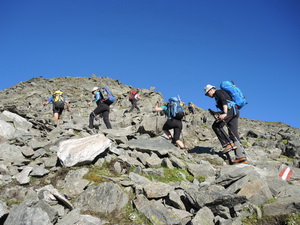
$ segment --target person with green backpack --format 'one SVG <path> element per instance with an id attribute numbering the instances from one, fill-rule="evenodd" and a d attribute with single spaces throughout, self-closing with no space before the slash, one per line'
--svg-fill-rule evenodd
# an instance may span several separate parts
<path id="1" fill-rule="evenodd" d="M 172 139 L 172 144 L 176 145 L 177 146 L 181 148 L 179 149 L 188 150 L 180 139 L 180 135 L 182 131 L 183 126 L 182 123 L 182 119 L 184 116 L 184 112 L 183 108 L 180 104 L 180 101 L 175 97 L 172 98 L 170 98 L 167 104 L 168 105 L 159 106 L 158 103 L 155 106 L 155 111 L 158 112 L 164 111 L 167 117 L 167 121 L 165 123 L 162 128 L 164 132 L 171 141 Z M 170 130 L 173 129 L 173 136 L 171 135 Z"/>
<path id="2" fill-rule="evenodd" d="M 231 96 L 227 92 L 222 89 L 216 89 L 216 87 L 209 84 L 204 87 L 204 91 L 205 95 L 211 98 L 214 98 L 216 102 L 216 106 L 221 112 L 213 112 L 211 109 L 210 111 L 216 119 L 212 125 L 212 128 L 217 136 L 223 148 L 223 152 L 224 154 L 234 150 L 236 158 L 233 162 L 234 164 L 239 163 L 248 163 L 245 152 L 240 144 L 240 141 L 238 133 L 238 119 L 240 114 L 238 105 L 236 105 Z M 225 132 L 224 128 L 225 124 L 227 126 L 229 134 Z"/>
<path id="3" fill-rule="evenodd" d="M 67 111 L 70 111 L 70 106 L 68 101 L 63 96 L 63 92 L 59 90 L 58 90 L 54 92 L 52 96 L 50 96 L 48 100 L 44 102 L 43 103 L 44 106 L 49 104 L 52 103 L 53 105 L 53 117 L 55 122 L 55 126 L 58 126 L 60 123 L 60 118 L 64 109 L 65 103 L 67 106 Z"/>

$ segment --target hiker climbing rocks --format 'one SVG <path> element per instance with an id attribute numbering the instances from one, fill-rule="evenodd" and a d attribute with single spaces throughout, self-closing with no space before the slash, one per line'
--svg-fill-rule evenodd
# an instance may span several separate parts
<path id="1" fill-rule="evenodd" d="M 68 101 L 63 96 L 63 92 L 62 92 L 59 90 L 58 90 L 54 92 L 52 96 L 50 96 L 48 100 L 44 102 L 43 103 L 44 106 L 49 104 L 52 103 L 53 105 L 53 117 L 55 122 L 55 126 L 59 125 L 60 123 L 60 118 L 64 109 L 65 103 L 67 106 L 67 111 L 70 111 L 70 106 Z"/>
<path id="2" fill-rule="evenodd" d="M 180 101 L 175 97 L 171 98 L 170 98 L 167 104 L 168 105 L 160 106 L 159 107 L 158 102 L 155 106 L 155 111 L 159 112 L 163 110 L 166 114 L 168 118 L 162 128 L 164 132 L 172 142 L 172 144 L 176 145 L 182 149 L 186 150 L 188 148 L 186 148 L 181 140 L 179 140 L 183 125 L 182 124 L 182 119 L 184 116 L 184 112 L 183 108 L 180 104 Z M 173 137 L 171 134 L 169 130 L 170 130 L 173 129 Z"/>
<path id="3" fill-rule="evenodd" d="M 131 90 L 130 93 L 129 97 L 129 101 L 130 101 L 132 105 L 130 109 L 131 110 L 127 110 L 123 113 L 126 114 L 124 113 L 129 113 L 133 111 L 134 108 L 136 108 L 139 113 L 140 111 L 140 110 L 138 106 L 137 107 L 137 103 L 138 101 L 144 99 L 140 96 L 139 91 Z"/>
<path id="4" fill-rule="evenodd" d="M 194 114 L 195 112 L 195 105 L 191 102 L 188 103 L 188 107 L 189 113 L 190 113 Z"/>
<path id="5" fill-rule="evenodd" d="M 109 118 L 110 107 L 109 105 L 113 102 L 105 100 L 105 98 L 101 92 L 100 93 L 100 88 L 96 87 L 95 86 L 92 90 L 92 94 L 94 95 L 94 100 L 88 103 L 88 104 L 92 104 L 90 103 L 94 102 L 97 104 L 97 108 L 92 112 L 90 113 L 89 120 L 89 128 L 92 129 L 94 128 L 94 119 L 98 120 L 97 119 L 98 116 L 102 117 L 107 129 L 112 129 L 112 127 Z"/>
<path id="6" fill-rule="evenodd" d="M 245 153 L 241 145 L 240 146 L 240 141 L 238 133 L 238 120 L 240 112 L 237 106 L 228 103 L 232 103 L 232 99 L 228 93 L 221 89 L 216 89 L 216 87 L 212 85 L 208 84 L 204 88 L 205 95 L 211 98 L 215 98 L 216 103 L 216 107 L 222 111 L 218 112 L 213 112 L 211 109 L 210 112 L 213 113 L 216 119 L 213 124 L 212 128 L 217 136 L 223 148 L 223 153 L 227 153 L 234 149 L 236 158 L 232 163 L 248 163 Z M 224 127 L 226 125 L 228 129 L 229 135 L 225 132 Z"/>

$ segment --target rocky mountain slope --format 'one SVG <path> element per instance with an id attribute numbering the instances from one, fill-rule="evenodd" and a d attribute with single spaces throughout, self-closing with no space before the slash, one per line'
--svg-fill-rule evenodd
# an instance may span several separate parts
<path id="1" fill-rule="evenodd" d="M 130 107 L 128 93 L 133 87 L 123 84 L 119 81 L 93 75 L 91 78 L 65 77 L 46 79 L 39 77 L 18 84 L 0 92 L 1 101 L 0 110 L 0 175 L 1 179 L 0 224 L 10 225 L 27 224 L 37 225 L 50 224 L 66 225 L 127 224 L 294 224 L 300 223 L 300 185 L 299 180 L 300 130 L 281 123 L 264 122 L 241 118 L 239 131 L 243 145 L 252 163 L 251 165 L 227 165 L 228 158 L 219 152 L 221 148 L 211 128 L 213 119 L 206 110 L 197 107 L 195 115 L 186 113 L 182 138 L 190 150 L 186 153 L 175 147 L 164 136 L 161 129 L 166 119 L 164 115 L 152 111 L 156 102 L 164 103 L 162 93 L 155 92 L 155 88 L 139 89 L 144 99 L 138 103 L 141 109 L 138 114 L 135 110 L 123 117 L 123 112 Z M 86 103 L 92 99 L 91 90 L 95 86 L 109 86 L 117 101 L 111 106 L 110 120 L 114 129 L 107 130 L 101 119 L 96 121 L 97 129 L 87 129 L 89 113 L 96 107 Z M 63 111 L 63 123 L 58 127 L 53 126 L 51 105 L 43 106 L 42 103 L 58 88 L 71 103 L 71 112 Z M 293 173 L 290 181 L 282 180 L 278 174 L 283 168 L 292 168 Z"/>

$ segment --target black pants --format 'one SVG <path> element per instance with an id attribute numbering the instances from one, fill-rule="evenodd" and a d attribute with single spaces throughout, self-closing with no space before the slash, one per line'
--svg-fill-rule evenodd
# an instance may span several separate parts
<path id="1" fill-rule="evenodd" d="M 138 111 L 140 111 L 139 107 L 137 105 L 137 100 L 135 99 L 131 99 L 128 101 L 130 101 L 132 105 L 130 110 L 127 112 L 131 112 L 135 107 Z"/>
<path id="2" fill-rule="evenodd" d="M 95 110 L 90 114 L 89 121 L 89 128 L 93 128 L 94 126 L 94 120 L 96 115 L 102 114 L 103 120 L 107 128 L 108 129 L 112 129 L 112 128 L 111 124 L 109 120 L 109 115 L 110 109 L 108 105 L 104 103 L 100 104 L 99 104 Z"/>
<path id="3" fill-rule="evenodd" d="M 212 128 L 217 136 L 222 146 L 224 147 L 230 143 L 231 142 L 235 142 L 235 136 L 239 142 L 238 127 L 239 110 L 237 109 L 235 109 L 236 113 L 235 115 L 234 111 L 232 107 L 228 112 L 227 116 L 225 117 L 225 121 L 227 124 L 230 130 L 229 132 L 228 130 L 229 135 L 225 132 L 224 128 L 225 124 L 224 121 L 215 121 L 212 126 Z"/>
<path id="4" fill-rule="evenodd" d="M 168 130 L 172 129 L 174 130 L 173 135 L 173 142 L 175 142 L 180 139 L 180 135 L 182 130 L 182 121 L 180 120 L 172 119 L 168 119 L 163 126 L 163 130 Z"/>

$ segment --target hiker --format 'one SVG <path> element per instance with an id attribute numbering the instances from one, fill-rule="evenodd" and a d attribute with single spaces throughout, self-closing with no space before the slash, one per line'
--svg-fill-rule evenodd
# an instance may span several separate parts
<path id="1" fill-rule="evenodd" d="M 130 109 L 131 110 L 125 110 L 125 112 L 123 114 L 132 112 L 135 107 L 139 113 L 140 111 L 140 110 L 138 106 L 137 107 L 137 103 L 141 98 L 141 100 L 143 99 L 140 95 L 138 89 L 137 91 L 133 90 L 131 92 L 130 90 L 129 101 L 130 101 L 132 105 Z"/>
<path id="2" fill-rule="evenodd" d="M 168 117 L 167 120 L 163 126 L 163 128 L 162 128 L 164 132 L 171 141 L 172 139 L 172 144 L 177 145 L 181 149 L 185 150 L 187 149 L 184 145 L 182 141 L 178 140 L 180 139 L 180 133 L 181 135 L 183 125 L 182 124 L 182 119 L 184 115 L 184 111 L 183 110 L 179 113 L 176 115 L 181 114 L 178 116 L 172 116 L 170 110 L 170 105 L 171 99 L 178 102 L 179 106 L 180 104 L 177 98 L 175 97 L 172 98 L 170 98 L 168 104 L 163 106 L 159 106 L 158 103 L 155 106 L 155 111 L 159 112 L 164 111 Z M 171 134 L 169 130 L 170 130 L 173 129 L 173 137 Z"/>
<path id="3" fill-rule="evenodd" d="M 60 118 L 64 109 L 65 103 L 67 106 L 67 111 L 70 111 L 70 106 L 68 101 L 63 96 L 63 92 L 62 92 L 59 90 L 58 90 L 54 92 L 52 96 L 50 96 L 48 100 L 44 102 L 43 103 L 44 106 L 49 104 L 52 103 L 53 105 L 53 117 L 55 122 L 55 126 L 58 126 L 60 123 Z"/>
<path id="4" fill-rule="evenodd" d="M 195 112 L 195 105 L 191 102 L 188 103 L 188 107 L 189 113 L 190 113 L 194 114 Z"/>
<path id="5" fill-rule="evenodd" d="M 94 119 L 98 120 L 97 119 L 98 116 L 102 117 L 107 129 L 112 129 L 112 127 L 109 119 L 109 115 L 110 109 L 109 104 L 104 101 L 103 102 L 103 97 L 100 91 L 100 88 L 96 87 L 95 86 L 92 90 L 92 94 L 94 95 L 94 100 L 89 102 L 88 104 L 90 104 L 94 101 L 97 105 L 96 109 L 92 112 L 90 113 L 89 120 L 89 128 L 92 129 L 94 128 Z"/>
<path id="6" fill-rule="evenodd" d="M 232 163 L 248 163 L 245 153 L 243 149 L 239 143 L 240 141 L 238 133 L 238 125 L 239 111 L 238 107 L 234 106 L 228 106 L 228 100 L 232 102 L 232 99 L 228 93 L 221 89 L 216 89 L 216 87 L 212 85 L 208 84 L 204 88 L 205 95 L 211 98 L 215 98 L 216 103 L 216 107 L 222 111 L 217 113 L 218 115 L 217 120 L 213 122 L 212 128 L 217 136 L 223 148 L 223 153 L 227 153 L 234 149 L 236 158 Z M 227 123 L 229 135 L 225 132 L 224 127 Z"/>

